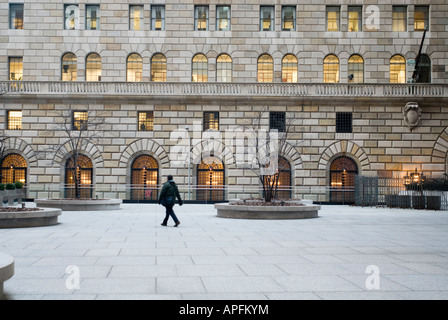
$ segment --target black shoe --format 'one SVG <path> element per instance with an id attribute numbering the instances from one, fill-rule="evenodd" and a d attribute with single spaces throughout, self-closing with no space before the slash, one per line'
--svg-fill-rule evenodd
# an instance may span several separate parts
<path id="1" fill-rule="evenodd" d="M 162 222 L 161 226 L 167 226 L 167 224 L 163 224 Z"/>
<path id="2" fill-rule="evenodd" d="M 173 226 L 176 227 L 180 224 L 180 221 L 179 221 Z"/>

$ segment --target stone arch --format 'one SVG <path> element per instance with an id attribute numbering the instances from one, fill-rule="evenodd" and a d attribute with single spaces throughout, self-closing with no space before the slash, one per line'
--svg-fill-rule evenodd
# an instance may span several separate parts
<path id="1" fill-rule="evenodd" d="M 23 156 L 28 163 L 29 167 L 37 166 L 37 158 L 36 153 L 32 147 L 28 143 L 23 140 L 19 138 L 13 137 L 8 137 L 3 140 L 3 144 L 5 149 L 5 155 L 12 153 L 17 153 Z"/>
<path id="2" fill-rule="evenodd" d="M 323 152 L 319 161 L 319 169 L 326 170 L 328 169 L 331 162 L 336 156 L 348 156 L 357 162 L 359 171 L 359 173 L 370 170 L 370 163 L 369 159 L 367 155 L 362 148 L 353 142 L 343 140 L 345 141 L 337 141 L 326 148 L 324 152 Z"/>
<path id="3" fill-rule="evenodd" d="M 124 168 L 128 168 L 129 160 L 134 158 L 135 154 L 147 154 L 154 157 L 160 164 L 160 168 L 169 168 L 169 163 L 170 161 L 168 155 L 163 147 L 156 142 L 150 139 L 140 139 L 135 141 L 127 147 L 122 153 L 119 160 L 119 167 Z"/>
<path id="4" fill-rule="evenodd" d="M 297 172 L 295 171 L 303 169 L 303 162 L 301 157 L 294 146 L 288 143 L 285 143 L 285 144 L 282 149 L 284 149 L 280 152 L 279 156 L 283 157 L 290 162 L 291 166 L 291 170 Z"/>
<path id="5" fill-rule="evenodd" d="M 81 149 L 79 150 L 81 154 L 85 155 L 91 159 L 93 164 L 95 168 L 100 168 L 104 166 L 104 160 L 101 152 L 98 147 L 90 142 L 85 142 L 87 143 L 83 143 Z M 63 167 L 65 167 L 68 156 L 74 151 L 71 146 L 70 142 L 66 142 L 66 143 L 60 146 L 55 153 L 53 160 L 53 164 L 55 162 L 59 164 Z"/>
<path id="6" fill-rule="evenodd" d="M 193 146 L 190 154 L 191 158 L 191 164 L 197 165 L 201 163 L 203 157 L 207 155 L 214 155 L 221 159 L 224 165 L 228 168 L 236 167 L 235 160 L 233 152 L 226 146 L 224 144 L 221 140 L 213 139 L 209 139 L 207 140 L 203 140 Z"/>
<path id="7" fill-rule="evenodd" d="M 436 164 L 443 164 L 444 166 L 445 171 L 447 171 L 447 164 L 448 156 L 447 158 L 448 150 L 448 126 L 439 136 L 434 145 L 432 153 L 432 158 L 431 163 Z"/>

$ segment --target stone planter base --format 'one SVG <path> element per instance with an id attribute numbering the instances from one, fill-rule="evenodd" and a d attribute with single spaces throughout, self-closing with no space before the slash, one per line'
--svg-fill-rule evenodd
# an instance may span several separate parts
<path id="1" fill-rule="evenodd" d="M 298 219 L 317 218 L 320 207 L 319 205 L 286 206 L 261 206 L 239 205 L 231 205 L 227 203 L 222 204 L 215 204 L 215 208 L 217 209 L 217 216 L 222 218 L 245 219 Z"/>
<path id="2" fill-rule="evenodd" d="M 43 207 L 58 208 L 64 211 L 102 211 L 117 210 L 121 209 L 122 199 L 86 199 L 77 200 L 71 199 L 35 199 L 34 201 L 37 207 Z"/>
<path id="3" fill-rule="evenodd" d="M 61 210 L 56 208 L 41 208 L 44 210 L 34 211 L 12 212 L 4 212 L 0 213 L 0 228 L 15 228 L 36 227 L 49 226 L 58 224 L 58 216 L 61 215 Z"/>
<path id="4" fill-rule="evenodd" d="M 4 292 L 3 291 L 3 282 L 13 277 L 14 273 L 14 261 L 13 257 L 10 256 L 2 253 L 0 253 L 0 300 L 2 297 Z"/>

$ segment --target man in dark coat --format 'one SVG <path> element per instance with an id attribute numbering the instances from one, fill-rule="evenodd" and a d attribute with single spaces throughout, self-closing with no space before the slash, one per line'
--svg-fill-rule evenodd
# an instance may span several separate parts
<path id="1" fill-rule="evenodd" d="M 166 215 L 161 225 L 166 227 L 168 221 L 170 215 L 175 223 L 176 228 L 180 223 L 173 210 L 174 203 L 177 197 L 180 206 L 183 206 L 183 202 L 180 196 L 177 186 L 174 181 L 172 175 L 169 175 L 167 178 L 168 181 L 164 184 L 160 193 L 159 200 L 159 204 L 165 206 L 166 210 Z"/>

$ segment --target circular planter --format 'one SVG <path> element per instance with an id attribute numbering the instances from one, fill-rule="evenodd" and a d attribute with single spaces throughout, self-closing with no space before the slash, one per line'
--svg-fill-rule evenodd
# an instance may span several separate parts
<path id="1" fill-rule="evenodd" d="M 0 228 L 13 228 L 36 227 L 49 226 L 58 224 L 58 216 L 61 215 L 61 210 L 56 208 L 40 208 L 43 210 L 33 211 L 28 211 L 6 212 L 0 212 Z"/>
<path id="2" fill-rule="evenodd" d="M 294 206 L 266 206 L 244 205 L 236 204 L 223 203 L 219 204 L 215 204 L 215 209 L 217 209 L 217 216 L 223 218 L 246 219 L 300 219 L 317 218 L 320 207 L 319 205 L 306 204 Z"/>
<path id="3" fill-rule="evenodd" d="M 3 295 L 3 282 L 13 277 L 14 273 L 14 261 L 13 257 L 10 256 L 2 253 L 0 253 L 0 299 Z"/>
<path id="4" fill-rule="evenodd" d="M 34 201 L 37 207 L 59 208 L 63 211 L 102 211 L 117 210 L 121 209 L 122 199 L 82 199 L 78 200 L 74 199 L 35 199 Z"/>

